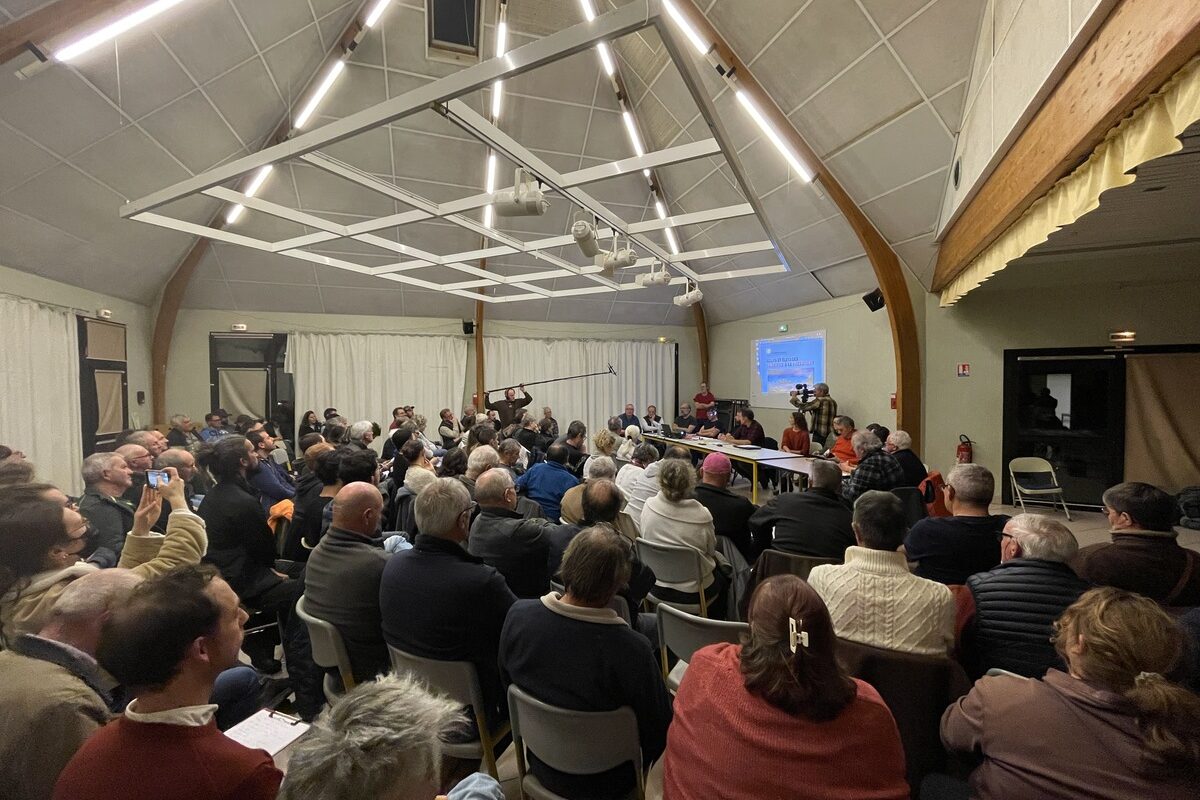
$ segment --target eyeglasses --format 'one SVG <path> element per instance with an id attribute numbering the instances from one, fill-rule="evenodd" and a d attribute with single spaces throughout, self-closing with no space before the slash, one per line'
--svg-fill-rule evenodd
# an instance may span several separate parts
<path id="1" fill-rule="evenodd" d="M 469 505 L 465 507 L 461 512 L 460 510 L 460 515 L 465 513 L 468 514 L 473 514 L 478 507 L 478 503 L 472 500 Z"/>
<path id="2" fill-rule="evenodd" d="M 997 541 L 1002 543 L 1005 538 L 1017 539 L 1015 536 L 1006 532 L 1001 532 L 997 534 Z"/>

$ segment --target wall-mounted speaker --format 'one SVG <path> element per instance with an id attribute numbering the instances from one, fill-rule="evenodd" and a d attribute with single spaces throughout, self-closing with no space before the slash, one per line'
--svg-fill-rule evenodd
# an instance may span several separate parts
<path id="1" fill-rule="evenodd" d="M 862 296 L 862 300 L 867 306 L 871 312 L 875 312 L 885 307 L 885 301 L 880 289 L 876 288 L 875 290 Z"/>
<path id="2" fill-rule="evenodd" d="M 464 320 L 462 323 L 462 329 L 463 333 L 469 335 L 474 334 L 475 328 L 475 322 L 468 320 Z"/>

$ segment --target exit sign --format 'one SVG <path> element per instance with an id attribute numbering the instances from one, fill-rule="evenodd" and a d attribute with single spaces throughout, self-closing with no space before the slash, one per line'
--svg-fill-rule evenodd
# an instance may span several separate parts
<path id="1" fill-rule="evenodd" d="M 960 363 L 956 365 L 956 376 L 962 378 L 966 378 L 970 377 L 970 363 Z"/>

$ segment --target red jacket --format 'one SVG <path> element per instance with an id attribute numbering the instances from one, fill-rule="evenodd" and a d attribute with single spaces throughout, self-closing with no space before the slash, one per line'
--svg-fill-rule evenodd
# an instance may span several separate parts
<path id="1" fill-rule="evenodd" d="M 741 646 L 721 643 L 698 650 L 690 662 L 676 698 L 664 763 L 664 800 L 791 800 L 800 796 L 828 800 L 908 800 L 903 749 L 893 716 L 874 688 L 856 679 L 858 694 L 836 719 L 819 723 L 787 713 L 746 690 L 739 666 Z"/>
<path id="2" fill-rule="evenodd" d="M 276 797 L 283 776 L 265 751 L 250 749 L 226 737 L 213 722 L 202 726 L 134 722 L 121 716 L 92 735 L 69 763 L 58 779 L 53 796 L 54 800 L 220 800 L 269 800 Z"/>

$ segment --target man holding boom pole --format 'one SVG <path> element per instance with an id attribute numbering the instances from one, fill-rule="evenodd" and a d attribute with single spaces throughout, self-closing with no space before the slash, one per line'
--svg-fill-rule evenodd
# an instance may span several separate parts
<path id="1" fill-rule="evenodd" d="M 499 429 L 501 430 L 512 424 L 518 410 L 530 404 L 533 398 L 525 391 L 524 384 L 520 384 L 519 388 L 524 396 L 519 400 L 515 399 L 516 391 L 511 387 L 504 390 L 504 399 L 494 403 L 489 399 L 491 392 L 485 394 L 485 409 L 496 411 L 499 419 Z"/>

